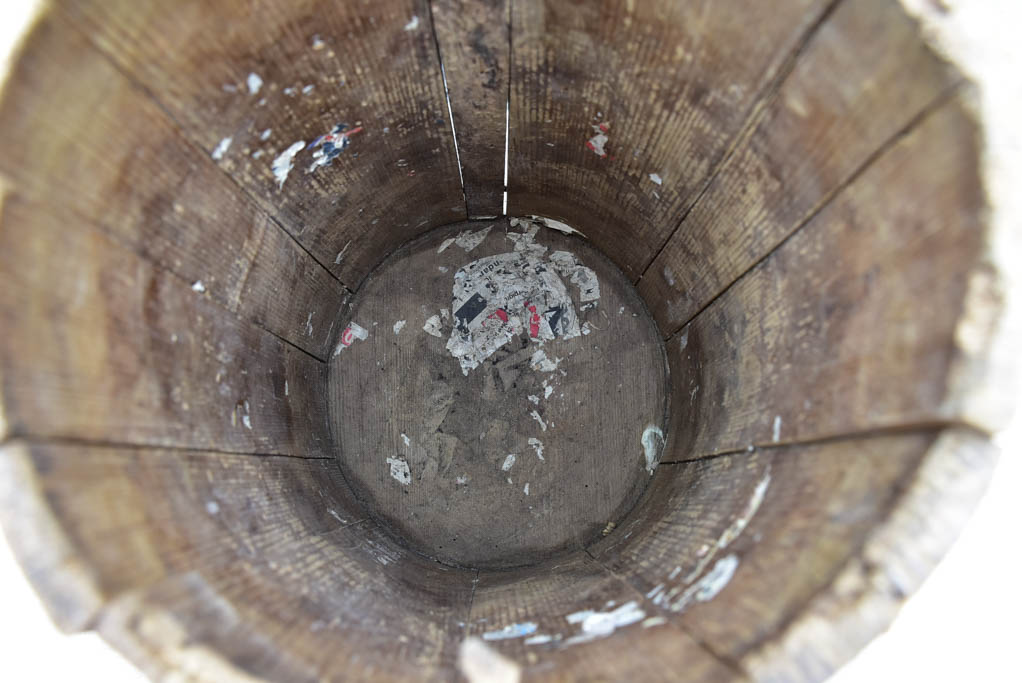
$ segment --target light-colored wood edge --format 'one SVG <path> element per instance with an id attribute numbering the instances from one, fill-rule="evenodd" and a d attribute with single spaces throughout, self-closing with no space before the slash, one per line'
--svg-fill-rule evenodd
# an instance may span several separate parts
<path id="1" fill-rule="evenodd" d="M 48 502 L 26 444 L 13 440 L 0 448 L 0 525 L 15 556 L 53 622 L 64 632 L 71 633 L 91 629 L 105 602 L 98 580 L 93 571 L 79 555 Z"/>
<path id="2" fill-rule="evenodd" d="M 745 656 L 741 664 L 753 679 L 763 681 L 820 681 L 837 669 L 889 626 L 906 598 L 918 589 L 958 536 L 986 488 L 996 460 L 997 449 L 984 437 L 969 430 L 947 430 L 936 440 L 889 517 L 872 531 L 860 553 L 844 567 L 832 583 L 812 600 L 784 630 Z"/>

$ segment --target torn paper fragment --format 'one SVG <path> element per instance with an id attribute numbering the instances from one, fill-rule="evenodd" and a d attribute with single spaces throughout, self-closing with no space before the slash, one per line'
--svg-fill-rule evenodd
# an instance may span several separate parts
<path id="1" fill-rule="evenodd" d="M 417 30 L 420 21 L 417 15 L 413 15 L 412 19 L 405 24 L 404 29 L 406 31 L 413 31 Z"/>
<path id="2" fill-rule="evenodd" d="M 352 242 L 349 240 L 344 247 L 337 255 L 334 262 L 335 265 L 339 265 L 342 261 L 346 252 Z"/>
<path id="3" fill-rule="evenodd" d="M 656 173 L 649 173 L 649 179 L 653 182 L 658 185 L 662 185 L 663 181 L 660 175 Z"/>
<path id="4" fill-rule="evenodd" d="M 644 451 L 647 472 L 652 475 L 659 461 L 659 452 L 664 443 L 664 439 L 662 431 L 657 426 L 649 425 L 642 433 L 640 441 Z"/>
<path id="5" fill-rule="evenodd" d="M 350 136 L 362 131 L 361 125 L 351 129 L 347 123 L 338 123 L 328 133 L 321 136 L 312 143 L 313 153 L 313 161 L 305 173 L 313 173 L 319 167 L 331 165 L 332 161 L 344 151 L 350 144 Z"/>
<path id="6" fill-rule="evenodd" d="M 356 340 L 365 340 L 368 336 L 368 331 L 352 321 L 342 333 L 340 340 L 333 354 L 336 357 L 341 351 L 350 346 Z"/>
<path id="7" fill-rule="evenodd" d="M 452 291 L 452 309 L 455 323 L 446 347 L 458 360 L 465 375 L 500 348 L 519 335 L 528 335 L 529 340 L 546 341 L 557 338 L 570 339 L 581 335 L 577 314 L 567 289 L 560 277 L 555 263 L 544 260 L 542 252 L 530 249 L 534 227 L 529 233 L 509 233 L 508 237 L 516 242 L 515 251 L 481 258 L 462 267 L 455 273 Z M 586 272 L 576 278 L 584 287 L 587 298 L 598 294 L 598 285 L 588 281 Z M 565 251 L 560 259 L 577 265 L 577 260 Z M 573 266 L 573 276 L 580 266 Z"/>
<path id="8" fill-rule="evenodd" d="M 211 154 L 212 160 L 218 161 L 222 159 L 228 150 L 232 143 L 232 137 L 225 137 L 219 142 L 217 146 Z"/>
<path id="9" fill-rule="evenodd" d="M 598 280 L 594 271 L 578 262 L 577 258 L 569 252 L 563 251 L 556 251 L 549 256 L 550 260 L 561 275 L 569 278 L 571 283 L 578 288 L 581 302 L 590 302 L 600 300 L 600 290 Z"/>
<path id="10" fill-rule="evenodd" d="M 516 454 L 508 454 L 502 463 L 501 470 L 505 472 L 509 471 L 514 464 L 516 459 Z"/>
<path id="11" fill-rule="evenodd" d="M 440 316 L 434 315 L 427 319 L 423 327 L 424 331 L 433 336 L 440 338 L 442 338 L 442 332 Z"/>
<path id="12" fill-rule="evenodd" d="M 467 252 L 471 251 L 482 243 L 491 231 L 493 227 L 492 225 L 474 233 L 470 231 L 466 231 L 459 234 L 455 239 L 455 243 Z"/>
<path id="13" fill-rule="evenodd" d="M 646 615 L 644 611 L 640 609 L 636 601 L 631 601 L 610 612 L 603 612 L 587 610 L 567 615 L 566 620 L 571 624 L 580 624 L 580 633 L 565 641 L 565 646 L 609 636 L 618 628 L 632 624 L 644 619 Z"/>
<path id="14" fill-rule="evenodd" d="M 595 133 L 586 143 L 586 147 L 603 159 L 607 156 L 605 146 L 609 140 L 607 133 L 609 128 L 609 123 L 601 123 L 592 127 Z"/>
<path id="15" fill-rule="evenodd" d="M 576 234 L 585 237 L 583 233 L 561 221 L 546 217 L 535 215 L 529 217 L 535 222 L 537 222 L 546 227 L 565 234 Z"/>
<path id="16" fill-rule="evenodd" d="M 198 293 L 203 293 L 207 290 L 204 284 L 201 280 L 196 280 L 191 286 L 192 290 Z"/>
<path id="17" fill-rule="evenodd" d="M 303 141 L 297 141 L 275 158 L 271 165 L 271 169 L 278 183 L 278 190 L 282 188 L 289 174 L 293 167 L 294 157 L 304 148 L 306 143 Z"/>
<path id="18" fill-rule="evenodd" d="M 395 335 L 399 334 L 407 322 L 404 320 L 399 320 L 394 323 L 393 327 L 393 331 Z"/>
<path id="19" fill-rule="evenodd" d="M 400 458 L 388 457 L 386 460 L 390 467 L 390 476 L 399 482 L 403 485 L 408 485 L 411 481 L 410 469 L 407 462 Z"/>
<path id="20" fill-rule="evenodd" d="M 543 453 L 544 445 L 540 439 L 533 437 L 528 438 L 528 443 L 535 451 L 537 456 L 540 461 L 544 461 Z"/>
<path id="21" fill-rule="evenodd" d="M 561 359 L 560 358 L 554 359 L 549 358 L 543 349 L 538 349 L 532 356 L 530 360 L 530 366 L 535 370 L 545 372 L 552 372 L 556 370 Z"/>
<path id="22" fill-rule="evenodd" d="M 547 424 L 542 418 L 536 410 L 532 410 L 530 414 L 531 417 L 538 422 L 544 432 L 547 430 Z"/>
<path id="23" fill-rule="evenodd" d="M 490 641 L 518 638 L 533 634 L 537 629 L 537 624 L 533 622 L 521 622 L 523 623 L 512 624 L 499 630 L 487 632 L 482 635 L 483 639 Z"/>
<path id="24" fill-rule="evenodd" d="M 453 238 L 448 238 L 443 241 L 439 247 L 437 253 L 441 253 L 447 249 L 451 245 L 456 241 L 456 237 L 451 237 Z"/>

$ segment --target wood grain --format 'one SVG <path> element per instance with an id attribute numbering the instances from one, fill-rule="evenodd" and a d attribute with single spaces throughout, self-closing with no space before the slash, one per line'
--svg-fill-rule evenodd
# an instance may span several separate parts
<path id="1" fill-rule="evenodd" d="M 567 549 L 579 548 L 629 511 L 649 480 L 642 437 L 648 427 L 664 429 L 667 371 L 658 332 L 628 279 L 584 240 L 546 229 L 536 235 L 534 245 L 547 250 L 537 267 L 555 273 L 553 263 L 542 259 L 565 250 L 596 274 L 600 298 L 586 305 L 569 275 L 554 275 L 566 289 L 582 332 L 572 339 L 563 331 L 544 343 L 519 334 L 465 374 L 448 345 L 460 305 L 451 301 L 460 268 L 493 255 L 511 255 L 524 230 L 501 221 L 464 223 L 432 234 L 397 252 L 373 273 L 353 299 L 349 319 L 368 331 L 368 339 L 355 342 L 331 359 L 330 396 L 332 425 L 344 471 L 375 517 L 424 554 L 459 566 L 494 567 L 530 564 Z M 410 479 L 406 484 L 392 476 L 393 459 L 405 463 Z M 469 251 L 459 243 L 444 244 L 476 234 L 483 241 Z M 423 329 L 434 315 L 441 328 L 434 337 Z M 533 364 L 532 359 L 541 350 L 555 368 Z M 491 300 L 500 300 L 500 291 L 481 290 Z M 524 280 L 516 280 L 513 287 L 526 287 Z M 656 453 L 662 444 L 651 436 Z"/>
<path id="2" fill-rule="evenodd" d="M 813 37 L 742 146 L 731 156 L 646 273 L 639 287 L 664 332 L 672 333 L 812 216 L 894 141 L 940 101 L 959 77 L 916 37 L 916 26 L 895 4 L 881 0 L 841 3 Z"/>
<path id="3" fill-rule="evenodd" d="M 628 275 L 636 280 L 670 235 L 777 76 L 785 62 L 822 15 L 829 3 L 815 0 L 797 0 L 781 3 L 716 2 L 696 4 L 669 1 L 578 4 L 532 0 L 512 4 L 512 72 L 510 106 L 509 211 L 514 215 L 541 214 L 576 225 Z M 585 145 L 607 125 L 606 157 L 601 157 Z M 650 174 L 658 174 L 663 184 L 650 180 Z"/>
<path id="4" fill-rule="evenodd" d="M 77 447 L 24 442 L 6 446 L 1 457 L 26 463 L 53 508 L 66 516 L 64 532 L 96 580 L 101 594 L 114 601 L 98 617 L 100 631 L 152 673 L 187 670 L 192 663 L 221 658 L 243 673 L 293 680 L 379 677 L 391 680 L 437 670 L 443 649 L 445 629 L 459 629 L 453 621 L 466 618 L 471 574 L 429 565 L 359 522 L 359 509 L 331 461 L 194 452 Z M 370 615 L 408 628 L 401 641 Z M 52 569 L 24 555 L 21 561 L 43 575 Z M 198 672 L 201 680 L 217 680 L 216 669 Z M 32 520 L 13 520 L 15 528 L 28 528 Z M 390 647 L 388 658 L 367 656 Z"/>
<path id="5" fill-rule="evenodd" d="M 645 500 L 621 527 L 590 550 L 596 559 L 646 597 L 652 614 L 662 614 L 713 651 L 731 661 L 740 661 L 747 651 L 770 638 L 822 590 L 859 551 L 872 529 L 887 516 L 938 435 L 930 431 L 897 435 L 859 438 L 804 446 L 783 446 L 659 468 Z M 699 598 L 694 588 L 711 584 L 704 578 L 724 569 L 732 557 L 738 562 L 732 576 L 715 596 Z"/>
<path id="6" fill-rule="evenodd" d="M 5 281 L 0 290 L 0 316 L 5 336 L 0 355 L 4 434 L 261 453 L 327 457 L 332 454 L 326 422 L 326 365 L 253 325 L 237 319 L 186 280 L 154 266 L 92 226 L 72 216 L 59 216 L 33 203 L 9 196 L 5 201 L 0 233 L 0 265 Z"/>
<path id="7" fill-rule="evenodd" d="M 181 138 L 180 131 L 153 102 L 63 22 L 47 16 L 32 34 L 7 84 L 0 108 L 0 172 L 7 187 L 46 207 L 58 209 L 106 231 L 113 239 L 160 267 L 191 282 L 202 281 L 210 296 L 232 311 L 316 356 L 325 357 L 331 338 L 330 325 L 344 301 L 345 289 L 236 187 L 206 154 Z M 294 301 L 314 303 L 313 309 L 292 305 Z M 305 325 L 310 309 L 314 312 L 311 328 Z M 38 267 L 46 268 L 47 258 Z"/>
<path id="8" fill-rule="evenodd" d="M 460 0 L 431 0 L 430 6 L 440 55 L 445 71 L 461 166 L 468 217 L 495 217 L 503 214 L 505 138 L 508 90 L 510 39 L 509 35 L 510 3 L 506 0 L 488 0 L 484 2 Z"/>
<path id="9" fill-rule="evenodd" d="M 959 99 L 948 102 L 890 149 L 803 228 L 739 280 L 667 343 L 676 400 L 672 405 L 678 442 L 689 458 L 762 444 L 797 442 L 862 431 L 956 420 L 960 387 L 949 393 L 945 387 L 957 361 L 968 355 L 956 330 L 968 286 L 986 241 L 981 219 L 984 198 L 977 177 L 968 170 L 978 151 L 971 116 Z"/>
<path id="10" fill-rule="evenodd" d="M 372 267 L 399 244 L 431 228 L 466 218 L 439 63 L 426 0 L 365 0 L 341 3 L 317 0 L 286 3 L 240 0 L 211 4 L 195 0 L 169 5 L 158 0 L 59 2 L 59 8 L 182 127 L 185 136 L 211 155 L 227 136 L 233 141 L 219 163 L 248 195 L 353 290 Z M 361 129 L 331 164 L 308 172 L 314 162 L 314 142 L 340 124 Z M 305 143 L 281 188 L 271 169 L 274 159 L 298 141 Z M 248 88 L 249 74 L 255 74 L 262 83 L 254 95 Z"/>

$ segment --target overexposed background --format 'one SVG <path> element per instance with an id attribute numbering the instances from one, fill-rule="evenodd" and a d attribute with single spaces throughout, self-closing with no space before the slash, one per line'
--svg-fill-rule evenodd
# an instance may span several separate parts
<path id="1" fill-rule="evenodd" d="M 1017 414 L 1010 428 L 996 438 L 1003 452 L 990 488 L 956 545 L 920 590 L 908 602 L 892 626 L 831 679 L 831 683 L 874 683 L 888 681 L 981 682 L 1022 681 L 1022 665 L 1014 648 L 1022 631 L 1018 624 L 1022 608 L 1022 583 L 1016 575 L 1022 563 L 1022 534 L 1017 526 L 1022 520 L 1022 416 Z M 14 560 L 4 538 L 0 537 L 0 643 L 4 643 L 0 665 L 0 681 L 34 681 L 93 680 L 115 683 L 144 681 L 143 676 L 92 632 L 65 637 L 53 627 Z M 1022 65 L 1016 32 L 1022 25 L 1022 4 L 1016 0 L 965 0 L 947 3 L 961 20 L 981 54 L 976 57 L 983 64 L 1000 64 L 1002 82 L 991 96 L 1002 111 L 1022 109 Z M 33 4 L 32 0 L 0 0 L 0 57 L 6 58 L 28 19 Z M 1015 244 L 1003 246 L 1019 255 L 1017 230 Z M 1005 154 L 1020 155 L 1022 150 L 1008 148 Z M 1015 331 L 1022 328 L 1015 319 L 1010 324 Z M 1022 264 L 1022 258 L 1012 258 L 1013 263 Z"/>

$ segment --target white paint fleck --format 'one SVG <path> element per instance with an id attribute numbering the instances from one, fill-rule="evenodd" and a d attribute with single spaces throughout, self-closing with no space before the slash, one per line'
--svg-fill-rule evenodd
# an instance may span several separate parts
<path id="1" fill-rule="evenodd" d="M 309 312 L 305 326 L 305 332 L 306 336 L 313 336 L 313 330 L 312 321 L 313 313 Z"/>
<path id="2" fill-rule="evenodd" d="M 272 134 L 272 128 L 267 128 L 261 132 L 259 136 L 260 140 L 265 141 L 269 139 Z"/>
<path id="3" fill-rule="evenodd" d="M 265 153 L 263 149 L 258 149 L 254 151 L 253 151 L 251 155 L 253 159 L 258 159 L 262 157 L 264 153 Z"/>
<path id="4" fill-rule="evenodd" d="M 509 625 L 499 630 L 486 632 L 482 636 L 483 640 L 491 641 L 511 639 L 522 637 L 533 634 L 537 629 L 537 624 L 533 622 L 523 622 Z"/>
<path id="5" fill-rule="evenodd" d="M 460 476 L 456 477 L 456 484 L 460 485 L 464 485 L 467 484 L 468 478 L 469 477 L 462 475 L 464 476 Z"/>
<path id="6" fill-rule="evenodd" d="M 233 138 L 229 136 L 222 139 L 218 144 L 211 154 L 212 159 L 218 161 L 222 159 L 230 147 L 232 143 Z"/>
<path id="7" fill-rule="evenodd" d="M 205 507 L 208 514 L 213 515 L 217 515 L 220 510 L 219 504 L 215 501 L 210 500 L 206 502 Z"/>
<path id="8" fill-rule="evenodd" d="M 443 273 L 445 273 L 449 271 L 448 267 L 444 266 L 438 266 L 438 270 Z"/>
<path id="9" fill-rule="evenodd" d="M 649 173 L 649 179 L 653 182 L 658 185 L 662 185 L 663 181 L 660 175 L 656 173 Z"/>
<path id="10" fill-rule="evenodd" d="M 660 448 L 664 445 L 664 438 L 662 430 L 655 425 L 651 425 L 646 427 L 641 436 L 640 441 L 644 451 L 647 472 L 652 475 L 658 464 Z"/>
<path id="11" fill-rule="evenodd" d="M 242 422 L 245 427 L 250 430 L 252 429 L 250 415 L 246 413 L 246 414 L 242 415 Z"/>
<path id="12" fill-rule="evenodd" d="M 521 676 L 521 669 L 518 664 L 502 655 L 487 645 L 477 637 L 468 637 L 460 644 L 458 655 L 458 667 L 461 673 L 469 683 L 519 683 Z"/>
<path id="13" fill-rule="evenodd" d="M 294 164 L 294 158 L 307 144 L 303 141 L 297 141 L 275 158 L 271 165 L 271 169 L 278 183 L 278 190 L 282 188 Z"/>
<path id="14" fill-rule="evenodd" d="M 673 580 L 679 575 L 681 571 L 681 567 L 680 566 L 676 566 L 669 575 L 668 578 L 669 580 Z"/>
<path id="15" fill-rule="evenodd" d="M 442 338 L 442 331 L 440 318 L 438 315 L 434 315 L 427 319 L 423 327 L 424 331 L 433 336 L 438 338 Z"/>
<path id="16" fill-rule="evenodd" d="M 710 571 L 697 582 L 691 585 L 674 603 L 669 606 L 670 611 L 683 612 L 693 601 L 700 602 L 706 602 L 717 596 L 727 585 L 734 575 L 739 563 L 738 557 L 733 553 L 718 560 Z"/>
<path id="17" fill-rule="evenodd" d="M 667 619 L 662 616 L 656 616 L 645 619 L 641 624 L 643 628 L 650 628 L 656 626 L 662 625 L 667 623 Z"/>
<path id="18" fill-rule="evenodd" d="M 285 396 L 289 396 L 289 385 L 287 380 L 285 380 L 284 387 Z"/>
<path id="19" fill-rule="evenodd" d="M 410 446 L 410 439 L 405 433 L 401 433 L 400 436 L 405 446 Z"/>
<path id="20" fill-rule="evenodd" d="M 191 289 L 195 292 L 199 293 L 203 293 L 207 290 L 204 284 L 201 280 L 197 280 L 191 285 Z"/>
<path id="21" fill-rule="evenodd" d="M 780 438 L 781 428 L 782 424 L 782 420 L 781 416 L 777 415 L 773 420 L 772 435 L 772 439 L 774 443 L 778 442 Z"/>
<path id="22" fill-rule="evenodd" d="M 342 524 L 347 522 L 333 509 L 328 509 L 328 513 L 338 521 L 342 523 Z"/>
<path id="23" fill-rule="evenodd" d="M 535 370 L 546 372 L 552 372 L 556 370 L 561 359 L 550 359 L 543 349 L 539 349 L 532 354 L 530 362 L 531 367 Z"/>
<path id="24" fill-rule="evenodd" d="M 293 87 L 285 87 L 282 91 L 285 95 L 290 96 L 295 96 L 297 93 L 297 89 Z"/>
<path id="25" fill-rule="evenodd" d="M 547 430 L 547 425 L 537 411 L 533 410 L 529 415 L 538 422 L 544 432 Z"/>
<path id="26" fill-rule="evenodd" d="M 263 84 L 262 78 L 256 73 L 253 72 L 248 74 L 246 82 L 250 95 L 256 95 L 260 90 Z"/>
<path id="27" fill-rule="evenodd" d="M 531 437 L 528 439 L 528 443 L 535 451 L 537 456 L 540 461 L 544 461 L 543 453 L 544 447 L 542 441 L 535 437 Z"/>
<path id="28" fill-rule="evenodd" d="M 453 236 L 452 238 L 448 238 L 444 240 L 438 248 L 437 253 L 441 253 L 447 249 L 450 245 L 454 244 L 457 238 Z"/>
<path id="29" fill-rule="evenodd" d="M 408 485 L 411 481 L 411 476 L 409 467 L 407 462 L 400 458 L 388 457 L 386 460 L 390 467 L 390 476 L 403 485 Z"/>
<path id="30" fill-rule="evenodd" d="M 351 243 L 350 239 L 338 253 L 333 264 L 338 265 L 342 262 L 345 253 L 349 247 Z"/>
<path id="31" fill-rule="evenodd" d="M 682 351 L 687 347 L 688 341 L 689 328 L 687 325 L 679 337 L 679 350 Z"/>
<path id="32" fill-rule="evenodd" d="M 648 592 L 645 596 L 647 599 L 651 599 L 657 594 L 664 589 L 664 583 L 661 583 Z"/>
<path id="33" fill-rule="evenodd" d="M 420 21 L 417 15 L 413 15 L 412 19 L 404 26 L 404 31 L 415 31 L 419 26 Z"/>
<path id="34" fill-rule="evenodd" d="M 674 287 L 676 283 L 675 277 L 673 272 L 669 266 L 664 266 L 663 271 L 663 276 L 665 280 L 669 286 Z"/>
<path id="35" fill-rule="evenodd" d="M 618 628 L 635 623 L 645 618 L 645 612 L 639 608 L 637 601 L 631 601 L 610 612 L 600 612 L 589 610 L 574 613 L 566 616 L 566 620 L 571 624 L 580 624 L 580 633 L 565 641 L 565 646 L 611 635 Z"/>
<path id="36" fill-rule="evenodd" d="M 326 47 L 326 43 L 322 40 L 318 34 L 317 34 L 312 37 L 311 48 L 317 51 L 322 49 Z"/>
<path id="37" fill-rule="evenodd" d="M 314 84 L 308 84 L 302 88 L 302 93 L 306 95 L 310 94 L 313 90 L 314 90 L 315 86 Z"/>
<path id="38" fill-rule="evenodd" d="M 523 641 L 525 645 L 537 645 L 546 644 L 551 642 L 556 639 L 552 636 L 547 634 L 539 634 L 526 639 L 527 640 Z"/>
<path id="39" fill-rule="evenodd" d="M 398 335 L 406 324 L 406 320 L 399 320 L 394 323 L 393 328 L 394 335 Z"/>
<path id="40" fill-rule="evenodd" d="M 516 454 L 508 454 L 504 460 L 501 466 L 501 470 L 505 472 L 509 471 L 515 463 L 516 458 Z"/>
<path id="41" fill-rule="evenodd" d="M 524 495 L 528 496 L 529 494 L 529 483 L 527 482 L 524 486 L 523 493 L 524 491 Z"/>

